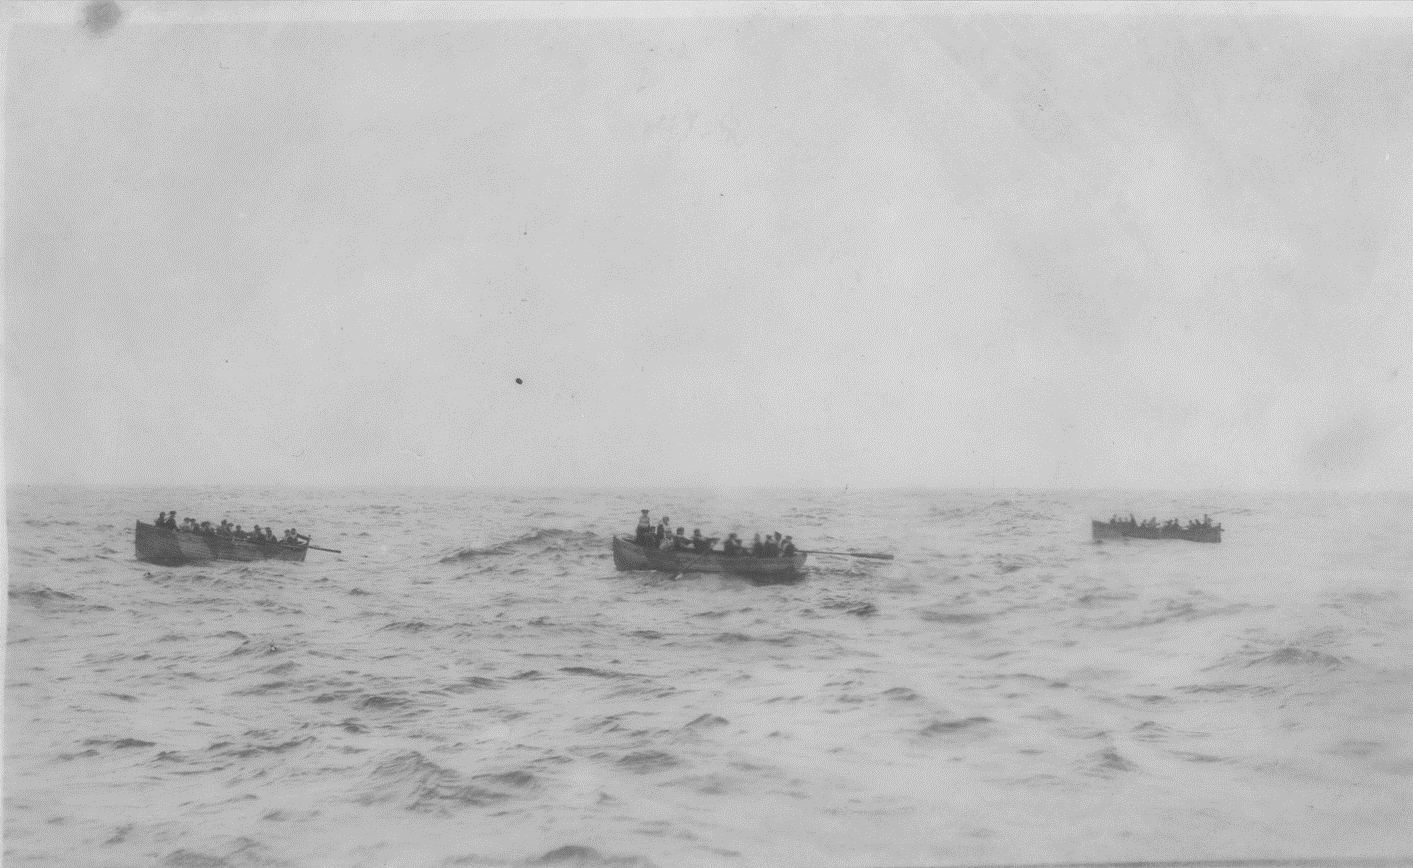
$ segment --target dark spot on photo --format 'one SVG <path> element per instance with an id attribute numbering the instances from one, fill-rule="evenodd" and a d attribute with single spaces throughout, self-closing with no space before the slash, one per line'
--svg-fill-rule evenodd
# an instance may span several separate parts
<path id="1" fill-rule="evenodd" d="M 87 5 L 84 10 L 83 25 L 93 36 L 100 37 L 105 35 L 119 24 L 123 16 L 123 12 L 114 0 L 95 0 Z"/>

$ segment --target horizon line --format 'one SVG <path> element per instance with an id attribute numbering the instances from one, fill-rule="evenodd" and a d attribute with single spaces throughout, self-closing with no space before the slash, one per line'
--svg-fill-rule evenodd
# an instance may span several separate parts
<path id="1" fill-rule="evenodd" d="M 899 485 L 799 483 L 755 484 L 695 483 L 638 485 L 532 484 L 502 483 L 271 483 L 257 482 L 235 483 L 72 482 L 5 482 L 6 491 L 26 488 L 150 489 L 157 488 L 180 489 L 222 488 L 231 489 L 326 490 L 446 490 L 607 492 L 736 490 L 741 491 L 947 491 L 963 492 L 1012 491 L 1043 493 L 1123 492 L 1257 494 L 1411 494 L 1413 488 L 1302 487 L 1167 487 L 1147 485 L 1043 486 L 1019 485 L 950 485 L 928 484 Z"/>

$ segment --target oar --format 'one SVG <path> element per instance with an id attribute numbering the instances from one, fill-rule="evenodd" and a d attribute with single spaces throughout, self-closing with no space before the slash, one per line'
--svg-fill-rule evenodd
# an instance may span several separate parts
<path id="1" fill-rule="evenodd" d="M 881 553 L 865 553 L 811 550 L 797 550 L 798 552 L 808 554 L 816 554 L 835 555 L 862 558 L 868 558 L 886 560 L 890 560 L 894 559 L 894 555 Z"/>
<path id="2" fill-rule="evenodd" d="M 312 549 L 325 552 L 336 553 L 341 553 L 341 550 L 337 550 L 328 548 L 324 548 L 307 544 L 305 547 L 309 549 Z"/>
<path id="3" fill-rule="evenodd" d="M 684 569 L 673 576 L 671 580 L 675 581 L 684 574 L 689 571 L 691 567 L 696 565 L 701 559 L 712 552 L 709 550 L 702 553 L 690 563 Z"/>

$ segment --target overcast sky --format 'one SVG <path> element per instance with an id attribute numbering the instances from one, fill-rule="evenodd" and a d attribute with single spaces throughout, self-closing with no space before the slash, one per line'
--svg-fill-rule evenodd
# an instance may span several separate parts
<path id="1" fill-rule="evenodd" d="M 1413 18 L 1366 14 L 1042 14 L 975 5 L 869 17 L 746 7 L 670 17 L 340 21 L 182 20 L 174 8 L 130 6 L 111 28 L 80 26 L 81 5 L 21 14 L 9 34 L 5 99 L 5 447 L 7 482 L 539 485 L 851 485 L 1411 488 L 1413 471 Z"/>

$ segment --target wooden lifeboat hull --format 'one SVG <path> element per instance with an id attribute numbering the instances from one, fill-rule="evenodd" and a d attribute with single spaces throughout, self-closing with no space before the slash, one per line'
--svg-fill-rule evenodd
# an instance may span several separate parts
<path id="1" fill-rule="evenodd" d="M 692 551 L 658 550 L 646 549 L 629 540 L 615 537 L 613 543 L 615 566 L 621 570 L 651 569 L 662 572 L 719 573 L 762 579 L 788 580 L 798 577 L 803 570 L 808 554 L 798 553 L 790 557 L 765 558 L 749 556 L 730 556 L 717 552 L 700 554 Z"/>
<path id="2" fill-rule="evenodd" d="M 139 521 L 136 526 L 135 547 L 137 560 L 157 564 L 171 566 L 220 560 L 241 561 L 253 561 L 275 559 L 289 561 L 304 562 L 308 547 L 253 542 L 162 528 Z"/>
<path id="3" fill-rule="evenodd" d="M 1220 543 L 1222 530 L 1220 525 L 1191 529 L 1181 528 L 1174 530 L 1130 525 L 1126 523 L 1114 524 L 1092 520 L 1092 529 L 1093 537 L 1095 541 L 1133 538 L 1161 540 L 1176 539 L 1196 542 L 1213 543 Z"/>

